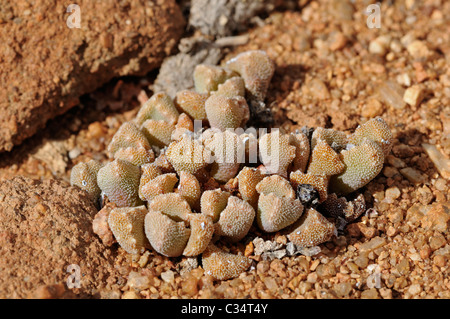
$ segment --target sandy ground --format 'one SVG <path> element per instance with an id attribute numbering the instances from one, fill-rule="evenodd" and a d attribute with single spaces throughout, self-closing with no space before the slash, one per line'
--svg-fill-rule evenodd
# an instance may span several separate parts
<path id="1" fill-rule="evenodd" d="M 320 246 L 322 252 L 313 256 L 279 256 L 272 260 L 258 253 L 253 238 L 262 237 L 276 245 L 275 251 L 285 248 L 286 238 L 283 234 L 263 235 L 254 227 L 247 238 L 234 246 L 223 245 L 232 252 L 240 251 L 255 260 L 252 268 L 234 280 L 217 281 L 204 273 L 196 258 L 167 258 L 150 251 L 141 256 L 131 256 L 115 246 L 115 264 L 125 279 L 107 283 L 100 295 L 104 298 L 435 298 L 450 298 L 449 266 L 450 250 L 449 156 L 450 152 L 450 44 L 449 21 L 450 3 L 443 1 L 419 1 L 409 0 L 381 5 L 381 28 L 368 28 L 365 1 L 357 1 L 352 5 L 344 1 L 311 1 L 301 12 L 275 12 L 250 31 L 248 43 L 231 51 L 225 59 L 248 49 L 264 49 L 276 63 L 276 71 L 270 87 L 267 100 L 275 117 L 275 125 L 289 131 L 306 125 L 312 127 L 322 126 L 351 131 L 372 117 L 381 116 L 387 121 L 394 135 L 394 146 L 381 174 L 358 192 L 364 195 L 369 208 L 365 215 L 346 227 L 340 236 Z M 141 90 L 151 94 L 149 87 L 157 74 L 151 74 L 146 77 L 118 79 L 82 99 L 81 105 L 49 123 L 47 128 L 8 154 L 0 154 L 0 180 L 19 175 L 40 179 L 55 178 L 67 183 L 72 165 L 92 159 L 107 162 L 105 149 L 120 124 L 134 117 L 140 104 Z"/>

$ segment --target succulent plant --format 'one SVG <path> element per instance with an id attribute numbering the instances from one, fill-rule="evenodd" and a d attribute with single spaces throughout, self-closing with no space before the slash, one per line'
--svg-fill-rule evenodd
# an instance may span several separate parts
<path id="1" fill-rule="evenodd" d="M 187 172 L 183 171 L 179 173 L 180 179 L 179 184 L 177 189 L 177 193 L 183 197 L 189 204 L 193 209 L 199 209 L 200 198 L 202 193 L 201 190 L 201 186 L 197 178 L 193 175 Z"/>
<path id="2" fill-rule="evenodd" d="M 226 252 L 220 249 L 216 246 L 210 243 L 202 255 L 202 264 L 206 274 L 211 276 L 218 280 L 225 280 L 237 277 L 238 276 L 249 268 L 251 264 L 251 259 L 242 255 L 235 255 Z"/>
<path id="3" fill-rule="evenodd" d="M 183 112 L 190 116 L 192 119 L 205 121 L 207 118 L 205 108 L 205 102 L 210 97 L 209 93 L 199 93 L 194 91 L 184 90 L 177 93 L 175 101 L 176 106 Z"/>
<path id="4" fill-rule="evenodd" d="M 257 224 L 263 230 L 267 232 L 275 232 L 288 226 L 295 222 L 303 213 L 303 206 L 299 200 L 295 198 L 295 193 L 290 184 L 287 180 L 278 175 L 274 175 L 266 177 L 256 185 L 256 190 L 260 193 L 258 201 Z"/>
<path id="5" fill-rule="evenodd" d="M 288 134 L 282 134 L 278 129 L 277 131 L 262 135 L 259 139 L 259 153 L 261 161 L 265 167 L 266 170 L 271 174 L 276 174 L 287 177 L 287 169 L 294 159 L 296 154 L 296 147 L 289 143 L 290 138 Z"/>
<path id="6" fill-rule="evenodd" d="M 189 239 L 191 233 L 191 229 L 187 228 L 184 221 L 177 221 L 162 212 L 158 211 L 149 210 L 148 214 L 145 217 L 145 233 L 152 247 L 160 254 L 170 257 L 175 257 L 180 256 L 183 252 Z"/>
<path id="7" fill-rule="evenodd" d="M 241 96 L 231 97 L 216 94 L 210 96 L 205 103 L 205 109 L 208 121 L 211 127 L 224 131 L 227 129 L 235 129 L 241 127 L 243 127 L 250 117 L 249 108 L 245 99 Z"/>
<path id="8" fill-rule="evenodd" d="M 188 219 L 189 225 L 190 223 L 191 234 L 182 254 L 185 256 L 196 256 L 204 252 L 211 240 L 214 234 L 214 228 L 212 220 L 210 217 L 202 214 L 189 214 Z"/>
<path id="9" fill-rule="evenodd" d="M 216 189 L 214 190 L 210 190 L 204 191 L 200 199 L 201 203 L 201 213 L 210 217 L 214 221 L 212 222 L 216 222 L 220 219 L 220 214 L 225 208 L 227 206 L 228 200 L 231 194 L 220 189 Z"/>
<path id="10" fill-rule="evenodd" d="M 236 73 L 218 66 L 204 64 L 200 64 L 195 67 L 193 76 L 194 80 L 194 84 L 195 88 L 198 93 L 209 93 L 218 89 L 218 85 L 224 82 L 228 79 L 236 75 Z"/>
<path id="11" fill-rule="evenodd" d="M 151 144 L 156 146 L 160 148 L 164 147 L 170 144 L 172 135 L 175 129 L 175 125 L 170 124 L 163 120 L 159 120 L 147 119 L 141 126 L 141 130 L 144 135 Z"/>
<path id="12" fill-rule="evenodd" d="M 319 138 L 316 143 L 311 155 L 310 162 L 308 168 L 307 173 L 314 175 L 322 175 L 328 177 L 341 173 L 345 168 L 344 164 L 341 160 L 338 153 L 336 153 L 330 145 L 328 145 L 326 141 Z"/>
<path id="13" fill-rule="evenodd" d="M 237 242 L 246 236 L 255 218 L 255 211 L 250 204 L 235 196 L 229 196 L 225 209 L 221 211 L 219 219 L 215 225 L 215 233 L 233 242 Z"/>
<path id="14" fill-rule="evenodd" d="M 99 198 L 101 191 L 97 183 L 97 174 L 101 167 L 101 164 L 93 160 L 91 160 L 86 163 L 79 163 L 72 168 L 70 180 L 70 184 L 73 186 L 77 186 L 84 190 L 89 194 L 93 201 L 95 201 Z"/>
<path id="15" fill-rule="evenodd" d="M 142 205 L 142 202 L 138 195 L 140 176 L 140 168 L 127 161 L 119 159 L 117 159 L 107 164 L 98 171 L 97 178 L 97 182 L 99 187 L 108 198 L 108 199 L 116 204 L 120 207 L 130 207 Z"/>
<path id="16" fill-rule="evenodd" d="M 232 97 L 239 96 L 245 97 L 245 84 L 244 80 L 240 77 L 236 76 L 228 79 L 223 83 L 218 85 L 218 87 L 217 91 L 211 92 L 211 94 L 216 94 L 228 97 Z"/>
<path id="17" fill-rule="evenodd" d="M 295 190 L 298 186 L 302 184 L 308 184 L 313 186 L 319 193 L 320 199 L 319 201 L 322 202 L 326 200 L 328 195 L 327 191 L 328 187 L 328 182 L 325 176 L 309 174 L 310 173 L 303 173 L 299 170 L 290 173 L 290 181 Z"/>
<path id="18" fill-rule="evenodd" d="M 348 194 L 364 186 L 380 173 L 384 162 L 384 155 L 382 147 L 376 142 L 365 138 L 363 142 L 358 145 L 352 147 L 341 152 L 341 158 L 345 166 L 344 172 L 331 177 L 329 186 L 330 192 L 333 192 L 337 194 Z"/>
<path id="19" fill-rule="evenodd" d="M 317 127 L 313 132 L 311 138 L 311 149 L 314 149 L 317 143 L 318 139 L 324 140 L 330 146 L 335 150 L 340 150 L 345 148 L 348 142 L 347 135 L 343 132 L 332 129 L 326 129 L 322 127 Z"/>
<path id="20" fill-rule="evenodd" d="M 259 50 L 255 50 L 251 51 L 247 51 L 239 54 L 235 57 L 231 59 L 226 63 L 226 67 L 233 71 L 237 72 L 244 80 L 246 89 L 249 92 L 250 98 L 254 98 L 260 101 L 264 100 L 271 80 L 275 70 L 275 66 L 274 64 L 265 51 Z"/>
<path id="21" fill-rule="evenodd" d="M 150 202 L 158 195 L 172 193 L 175 185 L 179 181 L 175 173 L 167 173 L 159 175 L 152 179 L 146 182 L 140 183 L 139 188 L 139 193 L 140 198 L 146 201 Z"/>
<path id="22" fill-rule="evenodd" d="M 349 136 L 348 140 L 351 144 L 355 145 L 359 145 L 363 143 L 366 138 L 375 142 L 382 148 L 384 156 L 388 155 L 391 149 L 392 145 L 392 134 L 386 122 L 380 117 L 376 117 L 368 121 L 357 128 L 353 134 Z"/>
<path id="23" fill-rule="evenodd" d="M 108 151 L 114 158 L 128 161 L 138 166 L 147 163 L 154 162 L 155 156 L 150 144 L 146 137 L 133 122 L 124 122 L 114 136 L 111 142 L 108 146 Z"/>
<path id="24" fill-rule="evenodd" d="M 310 207 L 303 215 L 293 226 L 293 229 L 287 236 L 289 240 L 299 247 L 311 247 L 316 246 L 324 242 L 328 241 L 331 237 L 337 233 L 337 231 L 334 224 L 329 221 L 321 214 L 316 210 Z"/>
<path id="25" fill-rule="evenodd" d="M 138 126 L 141 126 L 145 121 L 149 119 L 166 121 L 169 124 L 174 125 L 177 121 L 179 114 L 172 100 L 169 95 L 164 92 L 158 92 L 151 96 L 147 102 L 142 105 L 137 115 L 135 120 Z"/>
<path id="26" fill-rule="evenodd" d="M 291 167 L 291 171 L 302 170 L 300 171 L 305 172 L 309 161 L 310 153 L 310 143 L 308 137 L 304 133 L 300 132 L 296 132 L 289 135 L 289 144 L 295 147 L 295 156 L 292 162 Z"/>
<path id="27" fill-rule="evenodd" d="M 363 194 L 359 194 L 356 198 L 352 200 L 348 200 L 344 197 L 337 197 L 336 193 L 332 193 L 328 195 L 327 200 L 322 203 L 321 207 L 324 211 L 326 215 L 331 217 L 338 218 L 343 218 L 348 223 L 354 221 L 366 211 L 366 207 L 365 200 Z"/>
<path id="28" fill-rule="evenodd" d="M 259 193 L 256 189 L 256 185 L 263 180 L 264 176 L 261 171 L 255 168 L 248 167 L 244 167 L 239 173 L 237 177 L 238 179 L 238 184 L 239 192 L 242 198 L 243 199 L 251 204 L 255 209 L 257 206 L 257 202 L 259 197 Z"/>
<path id="29" fill-rule="evenodd" d="M 191 136 L 184 135 L 180 140 L 171 142 L 166 151 L 166 155 L 168 160 L 177 172 L 185 171 L 189 173 L 193 174 L 197 173 L 200 169 L 205 168 L 211 161 L 211 156 L 209 151 L 198 141 Z"/>
<path id="30" fill-rule="evenodd" d="M 147 213 L 147 210 L 144 205 L 136 207 L 125 207 L 112 209 L 108 217 L 108 225 L 120 246 L 126 251 L 131 254 L 139 254 L 143 249 L 151 247 L 144 232 L 144 219 Z"/>
<path id="31" fill-rule="evenodd" d="M 211 165 L 210 172 L 211 177 L 220 182 L 224 183 L 236 176 L 241 165 L 245 160 L 245 148 L 242 141 L 237 134 L 230 130 L 227 130 L 223 132 L 214 132 L 204 139 L 203 143 L 206 148 L 212 152 L 210 153 L 214 156 L 214 160 Z"/>
<path id="32" fill-rule="evenodd" d="M 171 136 L 171 140 L 180 140 L 184 134 L 185 135 L 193 134 L 194 130 L 194 123 L 190 117 L 185 113 L 181 113 L 175 126 L 175 130 L 173 131 Z"/>
<path id="33" fill-rule="evenodd" d="M 259 116 L 258 106 L 265 107 L 264 102 L 275 67 L 265 52 L 256 50 L 242 53 L 226 62 L 224 66 L 198 65 L 194 72 L 195 91 L 184 90 L 178 93 L 174 101 L 164 92 L 157 92 L 143 104 L 134 120 L 121 125 L 108 147 L 108 154 L 115 159 L 104 166 L 94 161 L 74 165 L 71 174 L 71 184 L 86 190 L 95 201 L 100 195 L 107 196 L 107 208 L 95 222 L 96 233 L 101 234 L 110 245 L 116 240 L 121 247 L 130 254 L 137 254 L 150 247 L 160 254 L 170 257 L 202 255 L 202 262 L 205 273 L 219 280 L 234 278 L 250 266 L 252 260 L 240 254 L 235 255 L 218 248 L 213 242 L 221 239 L 231 242 L 241 241 L 247 236 L 254 223 L 264 232 L 286 231 L 288 239 L 299 247 L 313 247 L 329 240 L 337 233 L 334 223 L 355 221 L 365 210 L 364 195 L 342 197 L 363 187 L 379 174 L 392 145 L 392 134 L 384 119 L 377 117 L 363 124 L 351 135 L 329 128 L 304 129 L 286 134 L 276 129 L 264 134 L 253 127 L 246 127 L 250 117 L 250 106 L 254 116 Z"/>

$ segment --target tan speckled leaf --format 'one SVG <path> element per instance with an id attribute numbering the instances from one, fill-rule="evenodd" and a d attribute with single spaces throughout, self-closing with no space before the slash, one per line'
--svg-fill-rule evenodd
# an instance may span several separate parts
<path id="1" fill-rule="evenodd" d="M 121 247 L 130 254 L 138 254 L 144 249 L 150 247 L 144 232 L 144 220 L 147 210 L 144 205 L 137 207 L 131 207 L 115 208 L 111 210 L 108 219 L 108 224 L 115 238 Z"/>
<path id="2" fill-rule="evenodd" d="M 220 214 L 225 208 L 227 206 L 228 200 L 231 194 L 220 189 L 216 189 L 214 190 L 210 190 L 204 191 L 200 199 L 201 203 L 201 213 L 211 217 L 214 223 L 219 220 Z"/>
<path id="3" fill-rule="evenodd" d="M 133 206 L 137 206 L 142 204 L 142 202 L 138 195 L 140 176 L 140 168 L 127 161 L 117 159 L 107 164 L 98 171 L 97 180 L 100 189 L 107 195 L 108 199 L 116 204 L 120 207 Z"/>
<path id="4" fill-rule="evenodd" d="M 202 255 L 202 264 L 206 274 L 211 276 L 218 280 L 225 280 L 235 278 L 239 276 L 243 272 L 247 270 L 251 266 L 252 260 L 242 255 L 235 255 L 224 251 L 210 243 Z"/>
<path id="5" fill-rule="evenodd" d="M 311 247 L 316 246 L 329 240 L 337 232 L 335 227 L 333 223 L 329 222 L 326 218 L 314 209 L 310 207 L 303 215 L 293 226 L 294 229 L 287 235 L 288 239 L 296 245 L 300 247 Z"/>
<path id="6" fill-rule="evenodd" d="M 158 121 L 158 120 L 162 120 L 173 126 L 176 122 L 179 115 L 171 98 L 164 92 L 159 92 L 152 95 L 150 99 L 142 105 L 136 117 L 136 122 L 138 126 L 141 126 L 146 120 L 151 119 Z"/>
<path id="7" fill-rule="evenodd" d="M 229 196 L 226 208 L 220 213 L 220 217 L 218 221 L 215 225 L 216 233 L 219 235 L 224 237 L 233 242 L 237 242 L 246 236 L 252 225 L 256 214 L 255 211 L 251 205 L 235 196 Z"/>
<path id="8" fill-rule="evenodd" d="M 202 253 L 207 247 L 211 240 L 214 233 L 214 228 L 213 223 L 210 217 L 203 214 L 199 214 L 191 213 L 188 218 L 190 224 L 191 234 L 182 255 L 189 256 L 196 256 Z"/>
<path id="9" fill-rule="evenodd" d="M 345 165 L 345 170 L 340 174 L 331 177 L 329 185 L 330 192 L 333 192 L 337 194 L 348 194 L 364 186 L 379 174 L 383 166 L 384 160 L 383 150 L 377 142 L 365 139 L 362 143 L 347 150 L 343 150 L 341 153 L 341 158 Z"/>
<path id="10" fill-rule="evenodd" d="M 145 217 L 145 233 L 152 247 L 159 253 L 165 256 L 172 257 L 180 256 L 185 248 L 190 236 L 191 231 L 186 227 L 184 221 L 176 222 L 167 215 L 163 214 L 162 212 L 149 210 L 148 214 Z"/>

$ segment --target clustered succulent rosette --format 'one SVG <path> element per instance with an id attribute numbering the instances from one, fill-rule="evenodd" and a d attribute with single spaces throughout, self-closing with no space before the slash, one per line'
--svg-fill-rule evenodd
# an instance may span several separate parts
<path id="1" fill-rule="evenodd" d="M 252 260 L 240 254 L 236 255 L 220 250 L 214 243 L 219 238 L 231 242 L 238 242 L 246 236 L 253 225 L 268 233 L 283 231 L 289 240 L 299 247 L 313 247 L 329 240 L 336 234 L 336 220 L 353 221 L 364 211 L 364 199 L 361 195 L 351 202 L 344 197 L 367 184 L 381 171 L 385 156 L 390 152 L 392 135 L 383 118 L 374 118 L 359 127 L 349 136 L 343 132 L 320 127 L 309 133 L 300 132 L 284 133 L 278 130 L 260 131 L 246 125 L 251 116 L 248 102 L 263 103 L 275 66 L 264 51 L 246 51 L 229 60 L 223 67 L 208 65 L 197 65 L 194 74 L 195 91 L 180 91 L 173 100 L 164 92 L 156 93 L 142 106 L 134 120 L 123 124 L 114 136 L 108 147 L 108 153 L 113 160 L 103 166 L 93 160 L 73 166 L 70 183 L 86 190 L 95 200 L 102 196 L 115 205 L 107 217 L 108 227 L 121 247 L 129 253 L 136 254 L 150 248 L 168 257 L 202 255 L 202 264 L 206 272 L 217 279 L 226 279 L 236 277 L 250 266 Z"/>

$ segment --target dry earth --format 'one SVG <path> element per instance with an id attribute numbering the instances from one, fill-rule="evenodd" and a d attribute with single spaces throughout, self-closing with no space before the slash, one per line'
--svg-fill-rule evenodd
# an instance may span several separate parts
<path id="1" fill-rule="evenodd" d="M 165 258 L 150 250 L 141 256 L 131 256 L 115 245 L 110 252 L 116 257 L 110 263 L 122 275 L 107 282 L 97 295 L 106 298 L 404 298 L 450 298 L 449 262 L 450 256 L 450 196 L 449 192 L 450 118 L 450 38 L 449 25 L 450 2 L 437 0 L 385 2 L 381 3 L 381 28 L 367 28 L 365 10 L 369 1 L 319 1 L 308 2 L 300 11 L 273 12 L 257 27 L 250 30 L 248 43 L 229 52 L 227 58 L 247 49 L 264 49 L 276 63 L 276 72 L 268 92 L 268 102 L 275 115 L 276 125 L 291 130 L 307 125 L 311 127 L 323 126 L 351 131 L 369 118 L 381 116 L 389 123 L 394 135 L 394 146 L 381 174 L 361 191 L 370 207 L 364 216 L 346 227 L 340 236 L 320 246 L 321 252 L 313 256 L 301 255 L 290 256 L 285 246 L 286 238 L 283 234 L 265 235 L 253 227 L 247 239 L 234 246 L 225 246 L 232 251 L 240 251 L 254 259 L 254 265 L 237 279 L 218 282 L 204 273 L 196 258 Z M 134 117 L 142 99 L 141 90 L 152 93 L 147 87 L 153 82 L 155 74 L 144 77 L 115 80 L 82 100 L 82 104 L 48 124 L 46 129 L 9 153 L 0 155 L 0 179 L 6 180 L 18 175 L 39 179 L 55 178 L 66 184 L 73 165 L 93 158 L 106 162 L 105 148 L 120 124 Z M 258 236 L 270 241 L 264 246 Z M 272 248 L 277 254 L 268 254 Z M 12 292 L 7 297 L 17 296 Z"/>

